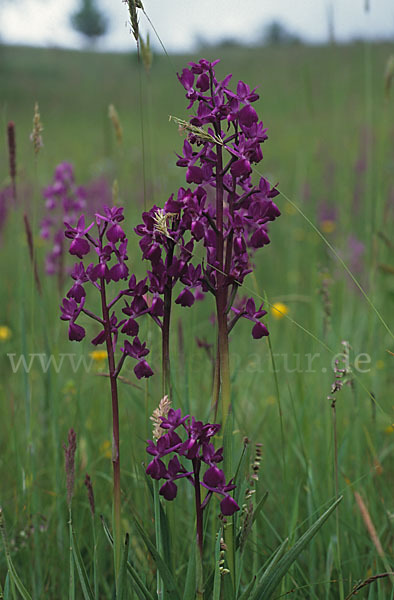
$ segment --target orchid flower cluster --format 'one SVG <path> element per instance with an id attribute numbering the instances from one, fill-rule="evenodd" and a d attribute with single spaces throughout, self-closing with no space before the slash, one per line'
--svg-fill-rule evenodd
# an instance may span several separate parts
<path id="1" fill-rule="evenodd" d="M 43 190 L 43 194 L 48 215 L 42 219 L 40 226 L 40 234 L 43 239 L 52 241 L 52 248 L 46 257 L 46 271 L 47 275 L 53 275 L 62 270 L 64 235 L 63 221 L 66 221 L 75 225 L 82 211 L 92 214 L 98 209 L 109 203 L 111 199 L 111 195 L 109 187 L 104 180 L 93 181 L 89 186 L 76 186 L 73 166 L 65 161 L 56 166 L 52 183 Z"/>
<path id="2" fill-rule="evenodd" d="M 150 376 L 154 373 L 144 357 L 150 352 L 145 342 L 141 342 L 138 336 L 139 330 L 138 318 L 148 313 L 153 319 L 160 322 L 159 318 L 163 313 L 163 304 L 160 298 L 154 298 L 148 307 L 146 295 L 148 289 L 146 279 L 137 282 L 135 275 L 129 276 L 127 249 L 128 240 L 120 223 L 124 220 L 122 207 L 104 207 L 103 214 L 96 213 L 96 237 L 91 233 L 95 223 L 85 226 L 85 217 L 81 215 L 76 226 L 66 223 L 65 236 L 72 241 L 69 250 L 70 254 L 82 259 L 92 251 L 96 257 L 96 261 L 90 263 L 85 267 L 83 261 L 76 263 L 71 274 L 74 283 L 63 300 L 61 308 L 61 319 L 69 322 L 68 334 L 70 340 L 81 341 L 86 335 L 85 329 L 76 322 L 82 312 L 100 323 L 103 328 L 91 341 L 95 346 L 107 342 L 107 346 L 114 354 L 119 334 L 125 334 L 122 350 L 122 355 L 118 364 L 114 369 L 112 375 L 117 377 L 127 355 L 138 361 L 134 371 L 138 379 Z M 86 293 L 85 287 L 89 283 L 98 290 L 101 296 L 102 316 L 98 316 L 85 307 Z M 112 282 L 128 281 L 127 287 L 116 294 L 112 300 L 107 300 L 107 288 Z M 124 297 L 128 298 L 122 309 L 123 316 L 119 321 L 113 309 L 117 302 Z"/>
<path id="3" fill-rule="evenodd" d="M 220 505 L 222 515 L 230 516 L 240 509 L 233 497 L 228 493 L 236 488 L 232 481 L 226 484 L 224 472 L 216 466 L 223 460 L 223 448 L 216 450 L 211 440 L 222 427 L 218 424 L 204 423 L 188 416 L 181 417 L 181 409 L 170 408 L 167 416 L 159 417 L 161 421 L 160 427 L 162 431 L 155 444 L 152 440 L 148 440 L 147 452 L 154 457 L 146 469 L 146 473 L 156 480 L 164 479 L 165 480 L 158 493 L 170 502 L 177 497 L 177 481 L 186 477 L 195 488 L 201 484 L 208 492 L 200 507 L 201 511 L 205 508 L 214 493 L 223 496 Z M 200 481 L 200 471 L 203 463 L 208 466 Z M 191 462 L 190 468 L 185 467 L 178 457 Z M 182 427 L 187 439 L 182 438 L 176 430 Z M 162 459 L 169 454 L 173 454 L 166 466 Z"/>
<path id="4" fill-rule="evenodd" d="M 231 75 L 217 81 L 214 68 L 218 61 L 199 60 L 199 63 L 189 63 L 190 69 L 184 69 L 178 78 L 185 89 L 190 109 L 197 103 L 197 109 L 188 122 L 181 122 L 181 128 L 187 133 L 182 155 L 178 155 L 177 165 L 186 168 L 186 182 L 195 185 L 191 188 L 180 188 L 175 199 L 173 194 L 161 209 L 155 206 L 143 215 L 143 223 L 134 230 L 141 237 L 140 244 L 144 259 L 151 261 L 152 271 L 149 277 L 156 282 L 156 288 L 173 287 L 178 280 L 184 286 L 174 302 L 189 308 L 202 293 L 210 292 L 226 296 L 224 304 L 232 309 L 233 317 L 228 319 L 228 332 L 242 316 L 255 323 L 251 333 L 256 339 L 269 334 L 267 328 L 260 320 L 266 313 L 261 306 L 257 309 L 252 298 L 244 298 L 238 302 L 234 302 L 238 287 L 242 284 L 246 275 L 252 271 L 251 257 L 257 249 L 269 243 L 268 224 L 279 216 L 280 212 L 272 200 L 279 192 L 262 176 L 256 186 L 251 181 L 252 165 L 262 161 L 261 145 L 267 138 L 266 130 L 252 105 L 258 98 L 258 94 L 242 81 L 238 82 L 236 93 L 227 88 Z M 193 265 L 194 245 L 199 242 L 204 245 L 206 258 L 203 264 Z M 223 162 L 223 149 L 228 153 L 227 163 Z M 216 203 L 212 202 L 212 189 L 216 194 Z"/>

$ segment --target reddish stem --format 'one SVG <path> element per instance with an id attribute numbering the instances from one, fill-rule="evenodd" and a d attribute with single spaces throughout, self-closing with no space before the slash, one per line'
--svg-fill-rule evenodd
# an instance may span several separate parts
<path id="1" fill-rule="evenodd" d="M 101 287 L 100 291 L 101 295 L 102 312 L 108 360 L 112 405 L 113 435 L 112 455 L 113 471 L 113 491 L 115 543 L 115 572 L 117 577 L 120 566 L 121 523 L 121 518 L 120 467 L 119 430 L 119 414 L 118 401 L 117 376 L 115 364 L 114 349 L 112 339 L 110 317 L 106 299 L 105 278 L 100 278 Z"/>

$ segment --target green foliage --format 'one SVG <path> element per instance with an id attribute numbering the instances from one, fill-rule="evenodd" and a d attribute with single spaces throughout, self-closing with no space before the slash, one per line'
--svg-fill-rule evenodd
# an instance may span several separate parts
<path id="1" fill-rule="evenodd" d="M 93 589 L 92 560 L 94 543 L 83 481 L 87 469 L 93 478 L 97 509 L 110 522 L 111 472 L 107 378 L 94 362 L 90 371 L 73 370 L 67 360 L 58 374 L 51 368 L 44 374 L 35 362 L 29 373 L 13 373 L 7 353 L 72 353 L 89 359 L 90 344 L 70 345 L 58 316 L 59 297 L 55 280 L 45 278 L 43 299 L 36 295 L 21 224 L 24 201 L 30 210 L 41 274 L 46 249 L 37 232 L 44 212 L 41 192 L 60 160 L 74 162 L 78 181 L 85 182 L 98 173 L 119 181 L 119 201 L 126 204 L 130 240 L 145 203 L 161 205 L 184 181 L 184 172 L 173 165 L 183 141 L 168 115 L 186 118 L 183 93 L 173 73 L 200 56 L 172 57 L 174 69 L 162 55 L 154 59 L 148 80 L 142 71 L 140 107 L 138 62 L 127 56 L 4 47 L 0 67 L 2 132 L 10 119 L 16 122 L 19 199 L 2 230 L 0 252 L 2 323 L 12 330 L 12 338 L 0 341 L 0 445 L 1 503 L 7 516 L 9 554 L 0 551 L 0 581 L 5 599 L 20 598 L 17 585 L 32 598 L 67 597 L 69 588 L 67 512 L 61 443 L 72 425 L 79 437 L 73 517 L 80 553 L 75 555 L 76 596 Z M 385 510 L 391 498 L 393 435 L 389 427 L 392 395 L 392 339 L 320 237 L 284 197 L 277 199 L 283 216 L 260 260 L 255 282 L 246 284 L 256 298 L 285 302 L 291 318 L 268 319 L 275 374 L 268 345 L 250 340 L 247 323 L 241 324 L 231 341 L 234 421 L 225 438 L 237 476 L 239 502 L 244 505 L 254 456 L 254 442 L 263 442 L 262 462 L 252 504 L 250 528 L 240 543 L 244 517 L 238 519 L 234 538 L 238 600 L 249 600 L 271 562 L 271 575 L 294 548 L 334 496 L 332 429 L 328 396 L 333 379 L 330 362 L 342 339 L 350 339 L 353 355 L 366 351 L 371 357 L 370 369 L 342 392 L 337 404 L 339 487 L 344 497 L 339 509 L 342 568 L 345 592 L 385 569 L 354 501 L 354 490 L 361 492 L 386 554 L 390 539 L 390 527 Z M 386 322 L 390 322 L 394 284 L 392 274 L 380 265 L 392 265 L 392 172 L 391 107 L 384 94 L 384 69 L 393 48 L 385 44 L 367 47 L 356 45 L 317 48 L 276 46 L 262 49 L 229 49 L 223 52 L 221 70 L 260 88 L 262 113 L 270 138 L 264 145 L 264 171 L 320 229 L 318 206 L 326 200 L 340 211 L 333 231 L 324 235 L 349 265 L 348 237 L 355 236 L 365 244 L 361 273 L 356 274 Z M 186 489 L 169 505 L 158 504 L 162 532 L 171 532 L 163 554 L 155 549 L 154 504 L 144 476 L 145 440 L 151 436 L 149 417 L 160 398 L 160 382 L 134 388 L 124 380 L 120 388 L 121 412 L 123 524 L 130 537 L 127 566 L 129 596 L 143 600 L 156 598 L 157 566 L 169 585 L 192 599 L 195 574 L 193 500 Z M 195 345 L 195 337 L 215 345 L 209 301 L 186 313 L 176 309 L 173 321 L 173 385 L 176 405 L 205 419 L 210 410 L 211 364 L 207 351 Z M 293 590 L 291 600 L 338 600 L 337 536 L 333 515 L 299 554 L 277 586 L 277 596 Z M 218 503 L 214 498 L 205 517 L 206 552 L 204 556 L 205 600 L 219 593 L 231 599 L 233 591 L 230 573 L 219 577 L 212 557 L 217 557 Z M 112 598 L 114 587 L 111 548 L 103 533 L 97 536 L 97 597 Z M 35 167 L 28 139 L 36 99 L 45 128 L 45 143 Z M 106 109 L 114 100 L 123 120 L 125 153 L 115 145 Z M 384 600 L 391 594 L 388 576 L 369 583 L 370 598 Z M 328 273 L 331 314 L 327 329 L 321 293 L 323 273 Z M 0 146 L 1 182 L 7 184 L 7 158 L 4 144 Z M 144 272 L 137 244 L 129 243 L 140 275 Z M 354 168 L 363 152 L 367 153 L 367 168 L 361 173 Z M 140 114 L 144 122 L 145 159 L 141 154 Z M 151 352 L 157 369 L 160 348 L 154 340 Z M 178 321 L 182 320 L 184 345 L 177 339 Z M 139 513 L 141 532 L 131 517 L 132 509 Z M 309 372 L 304 357 L 317 354 Z M 287 537 L 289 541 L 274 559 L 275 551 Z M 285 371 L 283 354 L 288 355 L 290 371 Z M 354 208 L 356 192 L 360 197 L 358 213 Z M 146 200 L 141 176 L 146 171 Z M 302 357 L 301 368 L 296 370 L 296 355 Z M 203 54 L 216 59 L 215 48 Z M 244 456 L 244 436 L 249 438 Z"/>
<path id="2" fill-rule="evenodd" d="M 95 0 L 81 0 L 81 8 L 71 16 L 71 23 L 74 29 L 90 40 L 93 40 L 104 35 L 106 33 L 108 26 L 107 20 L 95 5 Z"/>
<path id="3" fill-rule="evenodd" d="M 297 35 L 290 32 L 284 25 L 277 21 L 273 21 L 273 22 L 266 26 L 263 37 L 263 42 L 268 45 L 283 45 L 296 44 L 301 42 L 301 39 Z"/>

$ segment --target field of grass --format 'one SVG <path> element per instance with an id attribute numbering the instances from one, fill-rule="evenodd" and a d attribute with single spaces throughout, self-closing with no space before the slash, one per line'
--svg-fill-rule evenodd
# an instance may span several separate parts
<path id="1" fill-rule="evenodd" d="M 256 491 L 257 501 L 269 492 L 248 542 L 244 585 L 286 537 L 291 547 L 335 499 L 333 411 L 328 397 L 334 380 L 333 361 L 348 340 L 353 371 L 351 382 L 337 394 L 336 425 L 339 492 L 344 496 L 337 514 L 331 516 L 283 579 L 273 598 L 340 599 L 338 579 L 342 577 L 345 596 L 362 580 L 391 570 L 393 535 L 393 450 L 394 338 L 392 333 L 394 288 L 394 135 L 393 113 L 394 89 L 388 98 L 384 92 L 384 73 L 393 45 L 360 43 L 342 47 L 212 48 L 200 54 L 211 60 L 220 57 L 219 74 L 233 73 L 233 86 L 240 78 L 261 94 L 256 107 L 269 133 L 258 170 L 283 192 L 276 200 L 282 214 L 270 231 L 271 243 L 259 253 L 255 273 L 245 280 L 245 293 L 266 302 L 269 338 L 252 340 L 248 322 L 240 323 L 230 339 L 234 417 L 233 448 L 235 465 L 241 458 L 244 438 L 249 438 L 245 466 L 253 462 L 255 443 L 262 443 L 263 456 Z M 125 206 L 132 268 L 142 277 L 145 267 L 132 229 L 141 221 L 141 212 L 155 204 L 161 206 L 184 182 L 185 171 L 174 165 L 184 139 L 168 115 L 188 118 L 183 89 L 176 76 L 193 56 L 156 56 L 148 76 L 133 55 L 98 54 L 0 46 L 0 185 L 9 184 L 6 127 L 11 119 L 16 126 L 18 199 L 0 225 L 1 307 L 0 338 L 0 505 L 5 519 L 9 549 L 16 571 L 33 598 L 68 598 L 69 539 L 63 448 L 70 427 L 78 433 L 73 520 L 83 558 L 92 581 L 92 548 L 96 539 L 99 598 L 112 598 L 112 559 L 99 516 L 111 521 L 111 404 L 104 363 L 97 362 L 87 371 L 65 360 L 57 373 L 53 365 L 44 370 L 37 356 L 29 372 L 13 369 L 9 354 L 55 356 L 72 353 L 89 361 L 90 339 L 98 332 L 85 320 L 89 335 L 79 344 L 68 342 L 66 324 L 59 319 L 60 295 L 55 277 L 44 276 L 44 259 L 48 249 L 39 236 L 39 222 L 46 215 L 42 189 L 50 183 L 56 165 L 66 160 L 74 165 L 77 184 L 83 185 L 100 176 L 119 183 L 119 203 Z M 154 539 L 153 509 L 144 471 L 146 439 L 151 438 L 150 416 L 161 398 L 160 341 L 151 325 L 143 325 L 155 376 L 146 383 L 120 384 L 123 528 L 131 533 L 130 559 L 153 594 L 156 586 L 154 566 L 131 520 L 135 511 Z M 171 345 L 173 405 L 204 420 L 211 419 L 211 360 L 195 340 L 216 344 L 211 318 L 215 305 L 207 299 L 190 309 L 174 308 Z M 193 497 L 185 487 L 165 508 L 172 533 L 167 545 L 181 589 L 194 536 Z M 23 212 L 27 212 L 32 226 L 43 295 L 37 295 L 23 224 Z M 384 577 L 363 588 L 358 597 L 385 600 L 394 597 L 389 577 Z M 36 158 L 29 139 L 35 102 L 40 106 L 44 146 Z M 84 481 L 86 471 L 91 475 L 96 499 L 96 515 L 92 525 Z M 107 109 L 114 103 L 123 128 L 123 145 L 118 146 Z M 208 520 L 206 560 L 215 553 L 215 505 Z M 285 318 L 275 319 L 268 307 L 280 301 L 289 309 Z M 6 589 L 7 562 L 3 549 L 0 554 L 0 585 Z M 367 514 L 376 531 L 376 538 L 366 524 Z M 352 279 L 343 263 L 351 270 L 362 291 Z M 133 379 L 130 366 L 122 374 Z"/>

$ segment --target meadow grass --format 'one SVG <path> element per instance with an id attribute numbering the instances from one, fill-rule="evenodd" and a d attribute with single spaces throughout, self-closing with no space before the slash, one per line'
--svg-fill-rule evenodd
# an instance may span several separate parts
<path id="1" fill-rule="evenodd" d="M 63 447 L 70 426 L 77 431 L 76 493 L 73 502 L 73 522 L 89 575 L 93 578 L 91 517 L 83 480 L 87 470 L 93 479 L 97 511 L 93 526 L 96 537 L 100 598 L 112 597 L 112 566 L 109 549 L 98 515 L 111 520 L 111 413 L 104 365 L 74 371 L 66 359 L 58 374 L 51 366 L 45 374 L 36 358 L 29 373 L 13 373 L 7 353 L 75 354 L 89 358 L 90 341 L 70 345 L 58 308 L 61 300 L 54 281 L 42 273 L 45 247 L 37 232 L 45 208 L 41 193 L 58 163 L 66 159 L 74 164 L 78 184 L 100 175 L 119 182 L 119 197 L 133 226 L 140 222 L 141 209 L 162 204 L 184 181 L 184 172 L 175 166 L 175 152 L 180 152 L 183 140 L 169 115 L 185 118 L 184 91 L 175 79 L 188 60 L 221 58 L 220 75 L 230 72 L 259 89 L 258 108 L 270 137 L 263 146 L 264 160 L 259 170 L 274 183 L 318 226 L 353 272 L 389 327 L 394 289 L 392 244 L 384 242 L 381 233 L 392 240 L 393 184 L 392 99 L 385 99 L 383 72 L 393 46 L 357 44 L 351 46 L 272 48 L 210 48 L 196 56 L 155 57 L 150 74 L 141 73 L 135 56 L 0 47 L 0 125 L 5 135 L 8 120 L 16 123 L 19 205 L 10 211 L 1 234 L 2 322 L 13 334 L 1 343 L 0 504 L 4 511 L 12 561 L 33 598 L 66 598 L 68 587 L 68 532 Z M 242 322 L 230 339 L 234 416 L 234 465 L 240 460 L 245 436 L 251 441 L 246 460 L 253 461 L 253 443 L 263 443 L 263 456 L 256 496 L 269 495 L 257 520 L 257 530 L 249 541 L 247 572 L 250 578 L 287 536 L 291 546 L 335 498 L 333 426 L 329 395 L 334 376 L 331 359 L 342 350 L 341 340 L 350 341 L 352 362 L 362 352 L 372 359 L 338 395 L 336 405 L 339 489 L 344 498 L 339 509 L 339 530 L 331 516 L 279 586 L 275 598 L 291 590 L 290 598 L 338 598 L 337 535 L 339 531 L 344 590 L 347 595 L 358 581 L 388 569 L 392 540 L 392 424 L 393 364 L 393 338 L 325 244 L 289 201 L 279 196 L 280 220 L 270 233 L 271 243 L 260 253 L 254 277 L 246 280 L 244 292 L 271 303 L 282 301 L 290 311 L 283 319 L 268 318 L 270 340 L 251 340 L 248 325 Z M 148 383 L 120 384 L 123 526 L 131 534 L 130 555 L 152 591 L 156 586 L 154 567 L 131 520 L 134 510 L 153 535 L 153 508 L 142 464 L 146 461 L 145 440 L 152 435 L 149 417 L 160 400 L 161 383 L 158 376 Z M 174 309 L 172 350 L 173 404 L 185 411 L 209 419 L 212 363 L 195 338 L 215 343 L 210 316 L 215 307 L 206 301 L 191 309 Z M 190 490 L 179 490 L 179 498 L 165 507 L 172 532 L 165 553 L 173 557 L 173 571 L 181 581 L 186 575 L 188 553 L 194 534 L 193 509 L 178 511 L 194 502 Z M 30 214 L 44 289 L 42 298 L 36 293 L 22 223 L 22 210 Z M 35 160 L 29 139 L 35 100 L 39 103 L 44 129 L 44 147 Z M 385 552 L 379 555 L 363 520 L 354 492 L 361 494 Z M 383 600 L 392 597 L 388 580 L 379 580 L 365 589 L 365 598 Z M 145 324 L 154 372 L 160 372 L 160 346 L 152 327 Z M 107 114 L 110 102 L 117 108 L 125 136 L 119 148 Z M 215 527 L 213 517 L 206 535 L 208 555 L 215 555 Z M 6 143 L 0 147 L 1 180 L 8 181 Z M 338 211 L 330 226 L 320 217 L 322 203 Z M 144 271 L 135 239 L 129 241 L 136 257 L 133 267 L 141 277 Z M 352 253 L 351 235 L 366 246 L 358 262 Z M 0 582 L 3 588 L 7 570 L 5 556 L 0 554 Z M 321 295 L 326 280 L 331 314 L 327 326 L 327 308 Z M 356 162 L 363 160 L 367 166 L 357 171 Z M 310 366 L 307 355 L 317 355 Z"/>

